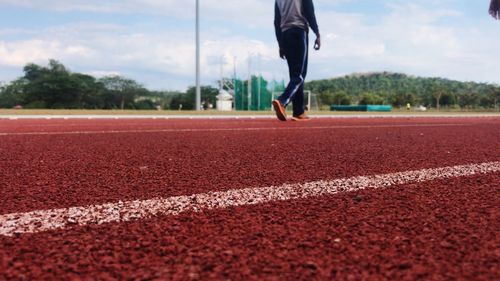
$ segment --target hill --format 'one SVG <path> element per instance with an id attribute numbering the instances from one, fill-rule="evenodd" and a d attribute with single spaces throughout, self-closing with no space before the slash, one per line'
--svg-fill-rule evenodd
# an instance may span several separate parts
<path id="1" fill-rule="evenodd" d="M 306 83 L 306 88 L 319 95 L 320 102 L 325 105 L 338 104 L 342 105 L 353 104 L 389 104 L 398 107 L 404 106 L 408 103 L 415 105 L 423 105 L 431 107 L 472 108 L 497 108 L 500 97 L 500 86 L 491 84 L 471 82 L 463 82 L 440 78 L 428 78 L 412 76 L 402 73 L 380 72 L 360 73 L 329 79 L 313 81 Z"/>

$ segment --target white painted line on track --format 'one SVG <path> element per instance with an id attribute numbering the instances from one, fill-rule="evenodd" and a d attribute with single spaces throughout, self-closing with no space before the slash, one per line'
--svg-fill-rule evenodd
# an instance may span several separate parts
<path id="1" fill-rule="evenodd" d="M 82 114 L 80 115 L 0 115 L 0 119 L 14 120 L 33 119 L 45 120 L 62 119 L 66 120 L 73 119 L 99 120 L 106 119 L 116 120 L 123 119 L 164 119 L 168 120 L 185 119 L 193 119 L 197 120 L 201 119 L 214 120 L 243 119 L 276 119 L 275 114 L 263 115 L 182 115 L 100 115 L 88 115 Z M 465 113 L 463 114 L 351 114 L 311 115 L 312 118 L 319 119 L 342 119 L 351 118 L 355 119 L 376 118 L 481 118 L 500 117 L 500 114 L 492 113 Z"/>
<path id="2" fill-rule="evenodd" d="M 168 129 L 134 130 L 113 130 L 91 131 L 72 131 L 50 132 L 8 132 L 0 133 L 0 136 L 27 136 L 50 135 L 80 135 L 103 134 L 116 134 L 139 133 L 175 133 L 198 132 L 219 132 L 242 131 L 278 131 L 301 130 L 317 130 L 340 129 L 359 129 L 382 128 L 400 128 L 423 127 L 445 127 L 468 126 L 473 126 L 473 124 L 447 123 L 442 124 L 417 124 L 395 125 L 365 125 L 343 126 L 329 126 L 289 127 L 257 127 L 235 128 L 210 128 L 202 129 L 204 128 L 190 129 Z"/>
<path id="3" fill-rule="evenodd" d="M 97 205 L 46 210 L 0 215 L 0 235 L 7 236 L 21 235 L 27 233 L 36 233 L 69 228 L 76 225 L 83 226 L 132 221 L 159 216 L 173 216 L 187 212 L 200 212 L 205 210 L 220 209 L 237 206 L 247 206 L 277 201 L 283 201 L 337 194 L 370 188 L 381 188 L 412 183 L 427 182 L 432 180 L 453 178 L 492 173 L 500 171 L 500 162 L 491 162 L 487 163 L 474 164 L 440 168 L 426 169 L 370 176 L 363 176 L 325 181 L 317 181 L 299 184 L 284 184 L 279 186 L 239 189 L 217 192 L 211 192 L 193 195 L 130 201 Z"/>

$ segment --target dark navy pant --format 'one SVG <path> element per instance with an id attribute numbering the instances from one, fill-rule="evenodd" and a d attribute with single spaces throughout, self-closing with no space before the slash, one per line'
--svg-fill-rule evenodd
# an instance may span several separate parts
<path id="1" fill-rule="evenodd" d="M 304 82 L 307 74 L 308 60 L 308 35 L 305 30 L 298 28 L 294 28 L 283 32 L 283 47 L 289 69 L 290 81 L 284 92 L 278 99 L 285 107 L 291 102 L 293 103 L 293 114 L 295 117 L 304 113 Z"/>

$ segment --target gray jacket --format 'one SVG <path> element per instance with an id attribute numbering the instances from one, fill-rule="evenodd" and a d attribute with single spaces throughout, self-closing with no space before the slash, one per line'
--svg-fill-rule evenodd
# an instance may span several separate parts
<path id="1" fill-rule="evenodd" d="M 314 6 L 312 0 L 276 0 L 275 5 L 275 17 L 274 21 L 277 39 L 281 47 L 281 34 L 287 30 L 294 28 L 300 28 L 308 31 L 310 27 L 316 35 L 320 34 L 315 15 Z"/>

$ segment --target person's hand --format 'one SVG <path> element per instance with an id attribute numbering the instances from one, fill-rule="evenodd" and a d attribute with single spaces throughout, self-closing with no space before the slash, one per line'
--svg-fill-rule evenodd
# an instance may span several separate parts
<path id="1" fill-rule="evenodd" d="M 316 50 L 320 50 L 321 46 L 321 38 L 319 34 L 318 33 L 316 40 L 315 39 L 314 49 Z"/>
<path id="2" fill-rule="evenodd" d="M 280 48 L 279 50 L 279 54 L 280 58 L 285 59 L 286 59 L 285 53 L 283 49 Z"/>

